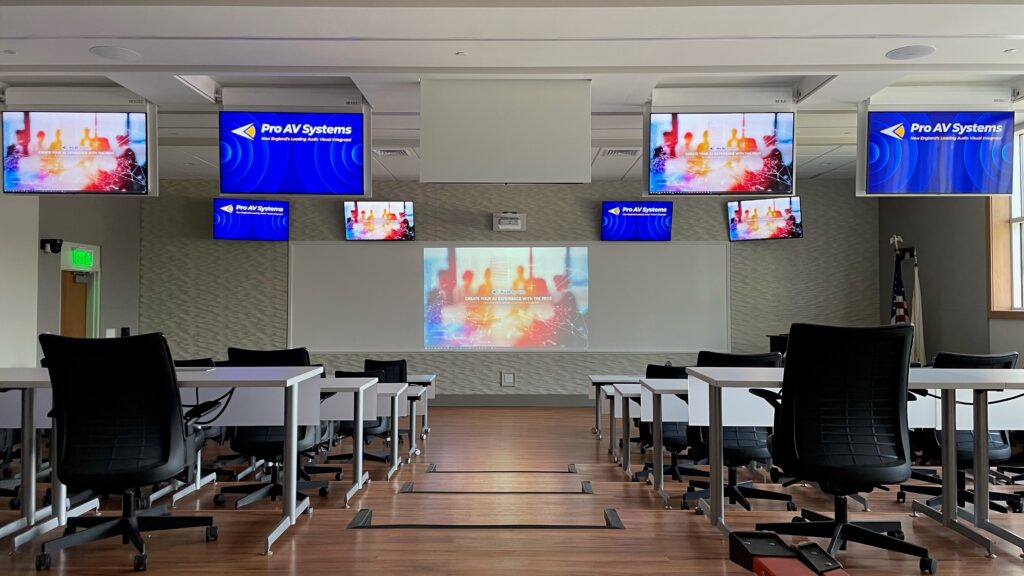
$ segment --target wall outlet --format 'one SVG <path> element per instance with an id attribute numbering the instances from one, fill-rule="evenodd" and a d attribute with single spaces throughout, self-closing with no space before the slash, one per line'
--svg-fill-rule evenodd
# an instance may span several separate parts
<path id="1" fill-rule="evenodd" d="M 501 371 L 501 379 L 500 383 L 501 387 L 515 387 L 515 373 L 511 372 Z"/>

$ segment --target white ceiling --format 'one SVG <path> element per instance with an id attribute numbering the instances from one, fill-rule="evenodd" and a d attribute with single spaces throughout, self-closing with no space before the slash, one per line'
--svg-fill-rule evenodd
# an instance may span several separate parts
<path id="1" fill-rule="evenodd" d="M 0 8 L 0 84 L 11 86 L 122 86 L 160 105 L 161 177 L 216 177 L 216 105 L 185 85 L 178 76 L 189 76 L 210 87 L 276 86 L 359 89 L 374 109 L 373 147 L 406 150 L 406 156 L 374 156 L 374 177 L 384 179 L 418 178 L 419 82 L 422 78 L 587 78 L 592 80 L 594 180 L 637 179 L 641 144 L 640 110 L 655 86 L 787 86 L 806 96 L 798 104 L 797 169 L 802 179 L 852 177 L 856 103 L 893 84 L 934 85 L 967 84 L 1024 89 L 1024 3 L 831 1 L 789 0 L 785 5 L 759 0 L 671 2 L 667 0 L 426 0 L 386 0 L 382 3 L 354 0 L 246 1 L 156 0 L 105 0 L 102 7 L 83 1 L 5 1 Z M 919 61 L 893 62 L 883 56 L 891 49 L 910 44 L 934 45 L 936 53 Z M 140 53 L 138 62 L 107 61 L 88 52 L 92 46 L 121 46 Z"/>

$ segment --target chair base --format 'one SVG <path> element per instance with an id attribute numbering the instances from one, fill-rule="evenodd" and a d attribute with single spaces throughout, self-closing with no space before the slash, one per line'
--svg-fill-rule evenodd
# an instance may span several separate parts
<path id="1" fill-rule="evenodd" d="M 792 496 L 788 494 L 755 488 L 752 481 L 742 482 L 737 482 L 737 471 L 736 467 L 729 467 L 728 472 L 728 480 L 724 487 L 724 497 L 728 499 L 729 504 L 738 504 L 748 511 L 752 510 L 750 500 L 764 500 L 782 502 L 787 503 L 787 510 L 795 512 L 796 508 L 792 501 Z M 690 480 L 688 491 L 684 496 L 681 505 L 681 509 L 689 510 L 691 502 L 710 498 L 710 482 L 695 480 Z"/>
<path id="2" fill-rule="evenodd" d="M 924 485 L 901 484 L 900 489 L 897 493 L 897 502 L 906 502 L 906 493 L 920 494 L 933 497 L 928 500 L 928 505 L 933 506 L 937 503 L 941 503 L 942 488 L 941 479 L 938 475 L 921 471 L 913 471 L 912 478 L 929 484 Z M 1002 513 L 1017 512 L 1024 512 L 1024 498 L 1019 494 L 1008 494 L 996 492 L 989 492 L 989 510 Z M 969 503 L 974 504 L 975 500 L 974 491 L 966 489 L 966 471 L 960 470 L 957 474 L 957 498 L 958 506 L 962 507 Z"/>
<path id="3" fill-rule="evenodd" d="M 138 552 L 134 562 L 135 571 L 145 570 L 148 564 L 145 543 L 141 533 L 189 528 L 206 528 L 206 541 L 216 540 L 219 536 L 212 516 L 170 516 L 166 506 L 138 510 L 138 502 L 140 498 L 138 492 L 123 495 L 122 502 L 122 515 L 116 518 L 97 516 L 81 516 L 68 518 L 63 537 L 43 543 L 35 564 L 38 570 L 49 569 L 53 552 L 109 538 L 120 536 L 124 544 L 132 543 Z"/>
<path id="4" fill-rule="evenodd" d="M 377 452 L 363 451 L 363 461 L 369 461 L 385 463 L 390 463 L 391 458 L 390 454 Z M 345 453 L 343 454 L 330 455 L 324 460 L 327 462 L 350 462 L 354 457 L 354 453 Z"/>
<path id="5" fill-rule="evenodd" d="M 275 482 L 250 484 L 235 486 L 226 486 L 221 488 L 219 493 L 214 498 L 214 503 L 220 505 L 225 503 L 225 494 L 241 494 L 245 495 L 234 503 L 235 509 L 240 509 L 265 498 L 269 498 L 274 501 L 283 495 L 283 485 Z M 329 481 L 297 481 L 297 499 L 301 499 L 308 497 L 301 491 L 316 489 L 321 497 L 326 497 L 329 493 Z"/>
<path id="6" fill-rule="evenodd" d="M 759 523 L 754 528 L 759 531 L 769 531 L 784 535 L 823 538 L 831 540 L 825 552 L 834 556 L 838 550 L 844 549 L 847 543 L 856 543 L 917 557 L 931 562 L 927 549 L 904 541 L 901 523 L 897 521 L 889 522 L 849 522 L 847 510 L 847 497 L 838 495 L 835 499 L 835 519 L 809 510 L 803 510 L 800 517 L 789 523 Z"/>

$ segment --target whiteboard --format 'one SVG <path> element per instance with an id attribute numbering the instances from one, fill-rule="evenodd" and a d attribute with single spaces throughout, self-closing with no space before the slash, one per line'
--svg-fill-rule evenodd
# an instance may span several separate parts
<path id="1" fill-rule="evenodd" d="M 589 344 L 585 352 L 696 352 L 701 350 L 730 351 L 729 282 L 729 244 L 722 242 L 622 243 L 564 243 L 310 242 L 291 242 L 289 265 L 289 345 L 321 353 L 344 352 L 423 352 L 423 248 L 460 246 L 587 246 L 589 264 Z M 514 349 L 466 349 L 470 351 L 518 351 Z M 577 350 L 552 349 L 569 353 Z"/>

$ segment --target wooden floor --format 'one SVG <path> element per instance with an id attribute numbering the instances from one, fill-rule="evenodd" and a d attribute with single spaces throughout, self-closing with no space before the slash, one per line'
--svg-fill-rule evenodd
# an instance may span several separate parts
<path id="1" fill-rule="evenodd" d="M 621 471 L 606 458 L 607 439 L 599 442 L 590 432 L 593 411 L 585 409 L 480 408 L 432 408 L 430 437 L 423 445 L 423 455 L 387 483 L 380 464 L 368 465 L 374 482 L 355 499 L 351 509 L 342 509 L 342 495 L 349 479 L 334 484 L 329 498 L 311 497 L 315 511 L 302 519 L 276 545 L 272 556 L 260 556 L 264 536 L 277 520 L 277 505 L 267 502 L 240 512 L 213 504 L 213 485 L 180 503 L 177 514 L 213 513 L 220 528 L 220 541 L 205 544 L 201 529 L 147 535 L 150 574 L 208 574 L 377 574 L 693 574 L 698 575 L 745 574 L 728 561 L 726 539 L 693 512 L 663 509 L 647 484 L 625 483 Z M 892 493 L 876 493 L 871 496 L 872 518 L 902 520 L 909 540 L 929 547 L 942 575 L 1024 575 L 1024 562 L 1010 546 L 1000 545 L 997 559 L 986 559 L 982 550 L 924 518 L 909 518 L 909 504 L 897 504 Z M 52 573 L 100 575 L 131 572 L 133 548 L 112 540 L 66 551 L 54 556 Z M 374 525 L 398 523 L 459 524 L 603 524 L 603 509 L 616 509 L 625 530 L 495 530 L 467 529 L 351 530 L 346 527 L 360 508 L 372 509 Z M 918 574 L 918 560 L 853 545 L 839 557 L 852 575 Z M 751 529 L 756 521 L 786 521 L 794 515 L 779 504 L 755 502 L 756 513 L 729 508 L 728 517 L 733 529 Z M 591 481 L 594 494 L 525 495 L 398 494 L 402 484 L 413 481 L 415 490 L 472 491 L 579 491 L 582 481 Z M 0 557 L 0 574 L 33 573 L 40 540 L 13 555 Z M 579 474 L 466 474 L 426 473 L 431 462 L 441 470 L 565 470 L 575 463 Z M 798 504 L 827 512 L 829 502 L 811 487 L 790 489 Z M 1007 527 L 1024 534 L 1024 516 L 994 516 Z M 681 493 L 684 485 L 669 482 L 670 491 Z M 12 517 L 12 513 L 2 513 L 0 523 Z"/>

